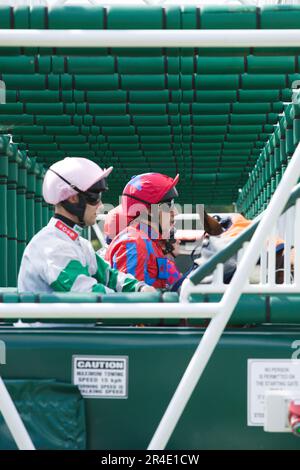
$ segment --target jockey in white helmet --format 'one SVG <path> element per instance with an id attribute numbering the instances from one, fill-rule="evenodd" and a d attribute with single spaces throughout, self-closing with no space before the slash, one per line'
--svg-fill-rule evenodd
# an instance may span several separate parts
<path id="1" fill-rule="evenodd" d="M 20 292 L 94 292 L 101 293 L 143 291 L 155 291 L 143 282 L 138 281 L 132 276 L 110 268 L 109 264 L 96 254 L 90 242 L 80 236 L 84 226 L 90 226 L 95 223 L 97 212 L 101 206 L 101 193 L 107 189 L 106 179 L 112 171 L 112 167 L 103 170 L 94 162 L 84 158 L 69 157 L 53 164 L 46 173 L 43 184 L 43 196 L 46 202 L 55 206 L 55 215 L 44 228 L 34 236 L 24 251 L 18 278 L 18 288 Z"/>

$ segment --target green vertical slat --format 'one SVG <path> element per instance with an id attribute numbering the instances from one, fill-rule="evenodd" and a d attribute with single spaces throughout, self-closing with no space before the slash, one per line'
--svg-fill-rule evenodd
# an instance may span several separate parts
<path id="1" fill-rule="evenodd" d="M 17 211 L 18 233 L 17 260 L 18 269 L 19 268 L 25 247 L 26 247 L 27 234 L 26 213 L 26 200 L 27 178 L 27 172 L 30 166 L 30 162 L 28 158 L 25 153 L 22 156 L 22 160 L 18 166 L 18 175 L 17 198 Z"/>
<path id="2" fill-rule="evenodd" d="M 27 236 L 27 244 L 31 240 L 35 233 L 35 224 L 34 220 L 35 216 L 35 202 L 36 182 L 35 165 L 36 163 L 34 159 L 30 159 L 30 166 L 27 173 L 27 181 L 26 204 L 26 214 Z"/>
<path id="3" fill-rule="evenodd" d="M 0 202 L 1 206 L 0 229 L 0 287 L 7 287 L 7 190 L 8 168 L 8 158 L 5 153 L 5 140 L 2 136 L 0 139 Z"/>
<path id="4" fill-rule="evenodd" d="M 0 287 L 7 287 L 7 237 L 2 237 L 1 235 L 0 240 L 0 256 L 1 261 L 0 280 Z M 0 190 L 2 193 L 2 188 L 0 185 Z"/>
<path id="5" fill-rule="evenodd" d="M 49 221 L 50 217 L 49 212 L 49 208 L 48 204 L 44 201 L 43 200 L 42 207 L 42 221 L 43 227 L 47 225 Z"/>
<path id="6" fill-rule="evenodd" d="M 7 241 L 8 259 L 9 259 L 8 266 L 8 286 L 12 287 L 16 286 L 17 276 L 17 234 L 16 227 L 17 223 L 16 210 L 16 184 L 8 184 L 7 199 L 8 223 L 8 236 Z"/>
<path id="7" fill-rule="evenodd" d="M 1 207 L 0 228 L 0 237 L 7 237 L 7 178 L 2 176 L 0 176 L 0 183 L 1 187 L 0 189 L 1 193 L 0 200 Z M 1 173 L 1 168 L 3 165 L 3 160 L 6 158 L 1 155 L 0 156 L 0 171 Z"/>
<path id="8" fill-rule="evenodd" d="M 12 287 L 16 286 L 17 280 L 17 188 L 18 170 L 17 155 L 18 149 L 15 144 L 9 144 L 7 149 L 8 161 L 8 175 L 7 198 L 7 238 L 8 264 L 8 286 Z"/>
<path id="9" fill-rule="evenodd" d="M 50 217 L 49 212 L 49 206 L 43 198 L 42 196 L 42 225 L 43 227 L 47 225 L 49 221 Z M 44 168 L 41 171 L 42 184 L 43 184 L 43 180 L 46 172 Z"/>
<path id="10" fill-rule="evenodd" d="M 37 170 L 36 179 L 36 184 L 35 205 L 35 233 L 36 233 L 41 230 L 43 226 L 42 217 L 42 204 L 43 200 L 42 195 L 42 181 L 43 183 L 42 169 L 41 165 L 36 164 L 36 172 Z"/>

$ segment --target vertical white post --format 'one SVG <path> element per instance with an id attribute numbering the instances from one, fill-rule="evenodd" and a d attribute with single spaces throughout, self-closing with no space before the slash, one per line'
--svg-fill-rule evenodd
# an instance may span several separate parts
<path id="1" fill-rule="evenodd" d="M 243 256 L 246 251 L 249 244 L 249 241 L 247 241 L 243 243 L 243 248 L 242 255 L 243 253 Z M 249 278 L 250 278 L 251 273 L 250 271 L 246 281 L 245 282 L 245 286 L 250 284 L 250 282 Z M 244 257 L 241 257 L 240 261 L 240 263 L 243 258 Z"/>
<path id="2" fill-rule="evenodd" d="M 260 283 L 262 284 L 266 284 L 267 280 L 267 253 L 265 245 L 262 249 L 260 257 Z"/>
<path id="3" fill-rule="evenodd" d="M 284 247 L 284 284 L 291 284 L 291 250 L 292 238 L 294 222 L 294 208 L 292 207 L 287 211 L 286 216 L 285 222 Z"/>
<path id="4" fill-rule="evenodd" d="M 294 282 L 296 289 L 300 289 L 300 262 L 299 258 L 300 254 L 300 200 L 299 198 L 296 202 L 295 207 L 295 212 L 294 233 Z"/>
<path id="5" fill-rule="evenodd" d="M 104 236 L 97 223 L 97 222 L 92 226 L 95 233 L 101 245 L 101 248 L 107 248 L 107 244 Z"/>
<path id="6" fill-rule="evenodd" d="M 91 242 L 92 238 L 91 233 L 91 229 L 90 225 L 87 229 L 88 239 L 89 242 Z"/>
<path id="7" fill-rule="evenodd" d="M 268 265 L 268 286 L 272 287 L 275 285 L 275 281 L 276 259 L 275 243 L 276 237 L 276 227 L 274 227 L 271 232 L 271 236 L 268 237 L 267 241 Z"/>
<path id="8" fill-rule="evenodd" d="M 0 378 L 0 410 L 9 429 L 17 445 L 20 450 L 35 450 L 34 446 L 28 433 L 12 400 L 9 394 L 1 377 Z"/>
<path id="9" fill-rule="evenodd" d="M 244 252 L 244 246 L 238 251 L 237 256 L 237 263 L 239 264 L 243 256 Z"/>
<path id="10" fill-rule="evenodd" d="M 216 267 L 216 268 L 213 275 L 213 284 L 217 287 L 223 286 L 223 275 L 224 271 L 223 264 L 218 264 Z"/>

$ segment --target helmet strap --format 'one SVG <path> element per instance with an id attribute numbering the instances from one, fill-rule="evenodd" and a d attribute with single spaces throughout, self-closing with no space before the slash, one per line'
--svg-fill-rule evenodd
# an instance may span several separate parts
<path id="1" fill-rule="evenodd" d="M 175 232 L 174 228 L 170 231 L 170 235 L 169 238 L 165 240 L 165 245 L 163 249 L 164 255 L 171 254 L 175 257 L 174 253 L 173 255 L 174 246 L 176 242 L 175 236 Z"/>
<path id="2" fill-rule="evenodd" d="M 176 257 L 173 252 L 174 248 L 174 243 L 175 245 L 176 240 L 170 239 L 166 240 L 165 241 L 165 245 L 163 249 L 163 253 L 166 255 L 168 254 L 172 254 L 173 257 Z"/>
<path id="3" fill-rule="evenodd" d="M 79 199 L 79 201 L 75 203 L 72 203 L 67 200 L 61 202 L 62 207 L 66 210 L 73 215 L 77 216 L 79 220 L 79 225 L 84 228 L 85 224 L 84 219 L 84 215 L 86 207 L 86 200 L 83 194 L 79 193 L 78 195 Z"/>
<path id="4" fill-rule="evenodd" d="M 149 202 L 145 200 L 130 194 L 126 193 L 123 192 L 122 196 L 124 196 L 128 197 L 132 199 L 134 199 L 145 204 L 150 205 L 152 204 L 150 203 Z"/>

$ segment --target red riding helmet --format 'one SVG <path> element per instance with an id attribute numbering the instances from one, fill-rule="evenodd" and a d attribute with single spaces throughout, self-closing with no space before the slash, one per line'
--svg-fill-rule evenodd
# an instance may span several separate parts
<path id="1" fill-rule="evenodd" d="M 135 176 L 128 182 L 123 191 L 122 196 L 122 209 L 124 213 L 130 216 L 135 217 L 134 213 L 137 212 L 141 213 L 142 211 L 149 210 L 151 204 L 156 204 L 170 201 L 179 195 L 175 187 L 179 179 L 179 175 L 177 174 L 174 179 L 166 175 L 158 173 L 146 173 Z"/>

